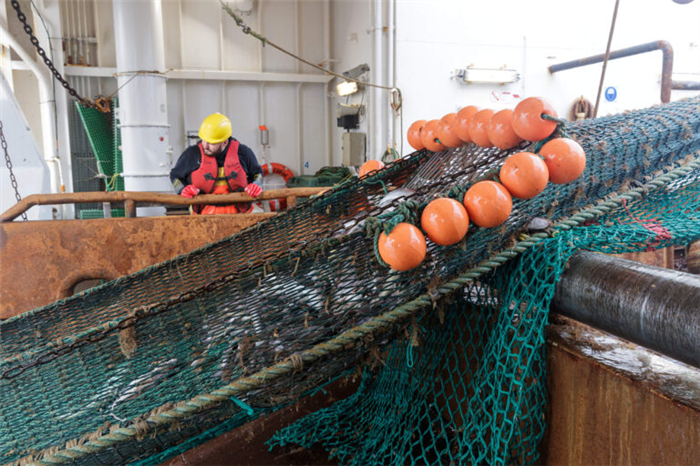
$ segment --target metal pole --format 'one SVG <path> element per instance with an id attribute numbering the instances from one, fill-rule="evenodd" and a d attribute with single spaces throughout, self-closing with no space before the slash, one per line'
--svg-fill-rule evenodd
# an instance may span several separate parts
<path id="1" fill-rule="evenodd" d="M 579 252 L 572 257 L 556 291 L 551 310 L 614 334 L 700 368 L 700 276 L 670 270 L 590 252 Z"/>

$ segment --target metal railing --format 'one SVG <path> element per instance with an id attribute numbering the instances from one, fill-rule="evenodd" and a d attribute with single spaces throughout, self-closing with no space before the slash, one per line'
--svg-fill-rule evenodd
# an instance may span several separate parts
<path id="1" fill-rule="evenodd" d="M 72 204 L 85 203 L 100 203 L 107 204 L 106 208 L 121 207 L 125 208 L 125 217 L 136 217 L 136 207 L 175 205 L 185 206 L 206 204 L 207 205 L 222 205 L 238 202 L 248 202 L 286 198 L 288 208 L 295 206 L 298 198 L 317 195 L 331 188 L 328 187 L 310 187 L 308 188 L 289 188 L 264 191 L 258 198 L 253 198 L 244 193 L 199 195 L 191 199 L 172 194 L 145 192 L 122 191 L 116 192 L 93 192 L 50 194 L 38 194 L 28 196 L 0 215 L 0 223 L 10 222 L 24 213 L 33 206 L 44 205 Z"/>

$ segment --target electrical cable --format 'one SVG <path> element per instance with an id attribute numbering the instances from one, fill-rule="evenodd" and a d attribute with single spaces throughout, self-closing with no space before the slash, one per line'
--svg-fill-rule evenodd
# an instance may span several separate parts
<path id="1" fill-rule="evenodd" d="M 398 88 L 386 86 L 365 82 L 339 74 L 310 62 L 281 47 L 254 31 L 248 26 L 245 23 L 242 18 L 235 13 L 223 0 L 219 0 L 223 8 L 234 20 L 239 27 L 241 27 L 245 34 L 249 34 L 261 41 L 263 46 L 268 45 L 318 70 L 336 77 L 370 87 L 374 87 L 391 91 Z"/>

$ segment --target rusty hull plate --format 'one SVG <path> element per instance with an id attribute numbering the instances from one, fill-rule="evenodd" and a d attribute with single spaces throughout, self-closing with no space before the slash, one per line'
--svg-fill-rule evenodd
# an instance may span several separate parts
<path id="1" fill-rule="evenodd" d="M 0 224 L 0 319 L 5 319 L 72 295 L 75 284 L 92 279 L 112 280 L 174 257 L 228 236 L 274 214 L 238 214 L 240 215 L 124 218 L 81 220 L 16 222 Z"/>
<path id="2" fill-rule="evenodd" d="M 556 316 L 549 328 L 547 353 L 548 371 L 548 392 L 547 433 L 542 446 L 544 464 L 590 465 L 619 464 L 662 465 L 698 465 L 700 457 L 700 370 L 567 318 Z"/>

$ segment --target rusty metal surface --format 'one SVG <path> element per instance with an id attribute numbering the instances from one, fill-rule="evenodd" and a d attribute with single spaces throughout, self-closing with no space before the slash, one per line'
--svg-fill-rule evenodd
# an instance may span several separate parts
<path id="1" fill-rule="evenodd" d="M 700 241 L 698 241 L 689 245 L 687 256 L 687 260 L 688 272 L 700 275 Z"/>
<path id="2" fill-rule="evenodd" d="M 693 365 L 700 368 L 700 314 L 697 307 L 700 302 L 700 276 L 657 267 L 590 252 L 579 252 L 572 257 L 557 287 L 551 310 L 604 330 Z"/>
<path id="3" fill-rule="evenodd" d="M 657 267 L 672 269 L 674 269 L 674 249 L 670 247 L 661 249 L 649 251 L 625 253 L 618 255 L 613 255 L 613 257 L 619 257 L 623 259 L 634 261 Z"/>
<path id="4" fill-rule="evenodd" d="M 89 279 L 111 280 L 137 271 L 230 235 L 274 214 L 261 214 L 239 214 L 235 215 L 123 218 L 83 220 L 17 222 L 0 224 L 0 319 L 5 319 L 71 295 L 76 284 Z"/>
<path id="5" fill-rule="evenodd" d="M 289 425 L 306 415 L 326 407 L 349 396 L 356 391 L 359 385 L 359 377 L 354 376 L 337 380 L 325 388 L 326 393 L 304 398 L 294 405 L 250 422 L 171 459 L 161 464 L 169 466 L 204 465 L 325 465 L 338 464 L 336 460 L 329 459 L 329 454 L 320 446 L 310 449 L 298 447 L 280 447 L 270 451 L 265 444 L 276 431 Z"/>
<path id="6" fill-rule="evenodd" d="M 569 319 L 557 316 L 549 327 L 547 352 L 548 374 L 548 393 L 547 432 L 541 448 L 543 463 L 554 465 L 615 465 L 620 464 L 643 465 L 697 465 L 700 457 L 700 371 L 638 346 Z"/>

